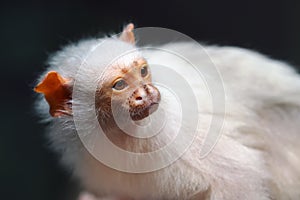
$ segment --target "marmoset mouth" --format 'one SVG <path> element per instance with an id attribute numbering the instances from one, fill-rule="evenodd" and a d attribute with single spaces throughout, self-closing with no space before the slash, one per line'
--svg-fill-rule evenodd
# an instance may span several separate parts
<path id="1" fill-rule="evenodd" d="M 132 120 L 136 121 L 141 120 L 147 117 L 151 114 L 155 112 L 158 108 L 159 104 L 158 102 L 153 102 L 149 105 L 144 107 L 138 108 L 136 108 L 130 111 L 130 116 L 132 119 Z"/>

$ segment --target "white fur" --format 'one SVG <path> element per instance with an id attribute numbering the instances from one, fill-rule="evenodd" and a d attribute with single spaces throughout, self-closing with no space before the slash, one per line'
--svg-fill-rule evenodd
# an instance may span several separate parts
<path id="1" fill-rule="evenodd" d="M 199 99 L 198 104 L 201 124 L 198 128 L 198 134 L 193 144 L 183 156 L 171 165 L 160 170 L 148 173 L 136 174 L 125 173 L 110 168 L 95 160 L 82 145 L 77 135 L 72 117 L 49 118 L 47 104 L 42 98 L 38 100 L 38 111 L 50 121 L 49 130 L 49 137 L 53 144 L 53 148 L 62 154 L 62 163 L 67 167 L 73 169 L 74 175 L 79 178 L 84 188 L 99 196 L 108 195 L 138 199 L 212 199 L 216 200 L 249 199 L 300 199 L 300 149 L 299 145 L 300 137 L 299 129 L 300 105 L 300 77 L 291 67 L 282 62 L 270 59 L 258 53 L 240 48 L 211 46 L 206 46 L 203 55 L 196 54 L 194 45 L 187 43 L 174 43 L 161 48 L 175 48 L 185 52 L 189 52 L 189 58 L 199 66 L 207 65 L 206 53 L 210 56 L 220 74 L 224 84 L 226 99 L 226 116 L 221 137 L 212 152 L 202 160 L 199 155 L 200 148 L 212 117 L 219 114 L 212 111 L 208 93 L 203 82 L 189 79 L 190 83 Z M 100 40 L 92 39 L 70 45 L 53 56 L 49 62 L 50 68 L 46 71 L 53 70 L 57 71 L 64 77 L 75 77 L 82 62 L 84 68 L 80 71 L 85 74 L 78 81 L 83 90 L 82 102 L 74 102 L 80 104 L 92 101 L 84 98 L 92 95 L 93 89 L 89 85 L 98 81 L 104 69 L 114 57 L 124 51 L 133 50 L 135 47 L 113 38 L 98 52 L 98 56 L 85 60 L 88 53 L 96 47 Z M 182 75 L 187 77 L 191 76 L 182 68 L 186 63 L 170 59 L 167 54 L 148 51 L 146 56 L 149 60 L 172 63 L 175 70 L 179 70 Z M 172 112 L 171 103 L 165 107 L 175 124 L 179 114 Z M 165 136 L 159 139 L 172 138 L 174 133 L 172 127 L 167 127 L 164 131 Z M 134 52 L 120 62 L 128 63 L 135 58 L 141 55 Z M 87 124 L 85 128 L 94 129 L 92 124 Z M 188 134 L 189 124 L 183 124 Z M 167 101 L 166 96 L 162 95 L 162 101 Z M 203 195 L 203 191 L 209 191 L 207 196 Z M 190 105 L 192 110 L 194 105 Z"/>

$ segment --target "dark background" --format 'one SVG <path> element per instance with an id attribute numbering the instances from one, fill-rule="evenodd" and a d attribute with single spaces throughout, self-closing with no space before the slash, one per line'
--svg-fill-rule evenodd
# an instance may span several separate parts
<path id="1" fill-rule="evenodd" d="M 232 45 L 254 49 L 274 58 L 286 61 L 296 66 L 300 66 L 300 7 L 299 3 L 288 1 L 210 1 L 188 1 L 184 0 L 162 1 L 126 1 L 75 1 L 30 1 L 17 2 L 13 1 L 0 2 L 0 47 L 1 69 L 0 73 L 1 93 L 0 171 L 0 199 L 45 200 L 59 200 L 72 199 L 77 193 L 77 187 L 71 179 L 68 173 L 59 167 L 56 156 L 48 150 L 46 141 L 43 132 L 43 125 L 38 123 L 38 118 L 34 115 L 32 107 L 33 99 L 33 93 L 32 89 L 35 78 L 45 67 L 45 62 L 49 54 L 59 50 L 61 46 L 84 37 L 95 36 L 100 32 L 109 33 L 120 32 L 123 25 L 129 22 L 134 22 L 137 28 L 150 26 L 170 28 L 186 34 L 193 38 L 211 44 Z"/>

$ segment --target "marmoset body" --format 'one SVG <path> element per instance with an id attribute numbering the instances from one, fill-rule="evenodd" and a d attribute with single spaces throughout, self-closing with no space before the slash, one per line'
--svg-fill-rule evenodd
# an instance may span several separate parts
<path id="1" fill-rule="evenodd" d="M 178 61 L 166 54 L 149 50 L 146 57 L 136 48 L 132 23 L 123 30 L 120 37 L 84 40 L 66 47 L 50 58 L 49 67 L 41 76 L 35 90 L 41 94 L 37 101 L 37 110 L 48 123 L 48 136 L 54 149 L 61 154 L 62 164 L 71 170 L 84 189 L 99 198 L 108 197 L 143 200 L 150 199 L 190 199 L 209 200 L 258 199 L 262 200 L 281 199 L 300 199 L 300 77 L 292 67 L 283 62 L 271 59 L 253 51 L 235 47 L 203 46 L 206 53 L 199 54 L 194 44 L 186 42 L 167 44 L 158 48 L 174 48 L 187 53 L 196 66 L 207 65 L 203 58 L 208 55 L 213 62 L 221 77 L 225 96 L 225 116 L 219 139 L 208 155 L 202 158 L 199 153 L 212 117 L 221 115 L 210 108 L 209 94 L 204 92 L 204 84 L 199 80 L 192 79 L 188 80 L 198 98 L 197 105 L 188 105 L 189 109 L 198 109 L 199 125 L 193 142 L 189 147 L 178 159 L 167 166 L 150 172 L 138 173 L 125 172 L 112 168 L 98 160 L 86 149 L 77 133 L 78 129 L 74 119 L 74 108 L 78 105 L 79 120 L 90 119 L 93 112 L 105 135 L 113 144 L 126 151 L 138 153 L 145 153 L 155 151 L 176 137 L 176 124 L 180 123 L 181 116 L 173 107 L 176 103 L 171 99 L 151 80 L 156 78 L 151 72 L 150 60 L 171 65 L 180 73 L 185 74 L 188 63 Z M 158 113 L 157 109 L 162 106 L 170 122 L 161 130 L 159 135 L 146 139 L 135 138 L 134 135 L 141 135 L 138 128 L 129 129 L 130 135 L 124 132 L 115 120 L 112 105 L 116 105 L 120 117 L 127 112 L 132 121 L 139 123 Z M 89 120 L 79 129 L 87 134 L 98 134 L 93 121 Z M 138 162 L 114 154 L 114 159 L 124 162 Z M 95 53 L 88 57 L 102 40 L 107 42 Z M 189 134 L 191 124 L 187 122 L 180 125 Z M 82 104 L 87 104 L 87 110 L 80 110 Z M 133 53 L 119 57 L 124 51 Z M 74 88 L 78 91 L 74 99 Z M 105 154 L 110 155 L 109 149 Z"/>

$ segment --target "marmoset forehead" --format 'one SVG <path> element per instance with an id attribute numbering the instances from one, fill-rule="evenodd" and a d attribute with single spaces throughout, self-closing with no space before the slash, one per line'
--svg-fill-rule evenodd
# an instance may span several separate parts
<path id="1" fill-rule="evenodd" d="M 137 69 L 142 66 L 146 65 L 147 63 L 146 59 L 142 57 L 138 57 L 140 58 L 137 58 L 128 63 L 124 62 L 122 62 L 122 59 L 120 59 L 115 62 L 111 65 L 111 69 L 112 69 L 117 72 L 123 74 L 125 74 L 132 71 Z"/>
<path id="2" fill-rule="evenodd" d="M 100 79 L 99 85 L 105 84 L 109 84 L 109 85 L 114 81 L 119 78 L 122 78 L 130 76 L 130 74 L 134 74 L 136 72 L 140 73 L 140 68 L 143 66 L 147 65 L 147 62 L 145 58 L 141 57 L 137 57 L 137 58 L 133 60 L 130 62 L 122 62 L 122 59 L 118 60 L 110 65 L 110 66 L 106 68 L 101 76 L 106 78 Z M 130 78 L 134 78 L 136 76 L 134 76 Z"/>

